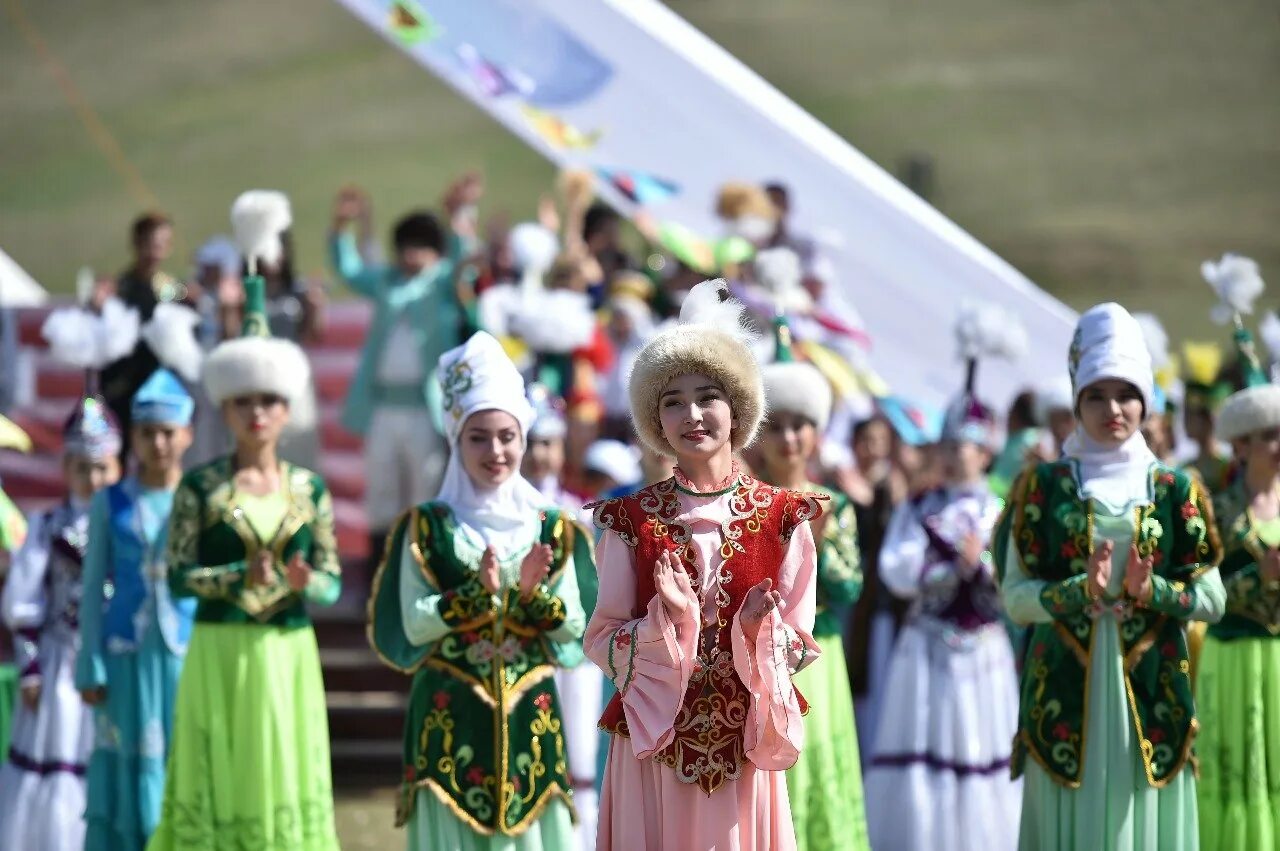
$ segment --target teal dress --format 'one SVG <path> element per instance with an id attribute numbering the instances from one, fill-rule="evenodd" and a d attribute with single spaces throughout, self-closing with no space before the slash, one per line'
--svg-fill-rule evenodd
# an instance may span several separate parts
<path id="1" fill-rule="evenodd" d="M 195 609 L 194 600 L 173 601 L 169 595 L 164 557 L 173 491 L 143 489 L 132 479 L 96 494 L 90 509 L 89 542 L 85 557 L 80 625 L 82 648 L 77 660 L 76 689 L 106 688 L 106 701 L 95 708 L 95 747 L 87 772 L 86 851 L 132 851 L 143 847 L 159 821 L 163 800 L 167 746 L 171 738 L 175 696 Z M 103 594 L 106 587 L 113 589 L 109 599 Z"/>
<path id="2" fill-rule="evenodd" d="M 1080 787 L 1074 790 L 1057 783 L 1035 760 L 1026 760 L 1020 848 L 1024 851 L 1171 851 L 1198 848 L 1196 787 L 1193 771 L 1181 770 L 1159 789 L 1149 783 L 1140 754 L 1139 741 L 1128 707 L 1120 637 L 1121 624 L 1111 609 L 1104 609 L 1097 617 L 1087 673 L 1087 730 Z M 1109 596 L 1120 597 L 1130 548 L 1134 538 L 1134 516 L 1129 507 L 1117 508 L 1094 501 L 1094 541 L 1112 540 L 1114 547 Z M 1011 542 L 1002 587 L 1006 608 L 1016 621 L 1046 624 L 1054 620 L 1040 600 L 1046 583 L 1026 575 Z M 1225 605 L 1225 591 L 1215 568 L 1188 585 L 1195 601 L 1191 619 L 1216 621 Z"/>

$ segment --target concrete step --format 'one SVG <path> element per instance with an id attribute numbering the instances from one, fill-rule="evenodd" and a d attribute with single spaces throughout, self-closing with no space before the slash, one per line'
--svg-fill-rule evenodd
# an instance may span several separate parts
<path id="1" fill-rule="evenodd" d="M 353 453 L 334 461 L 327 461 L 321 466 L 329 472 L 323 474 L 330 488 L 334 503 L 335 523 L 340 555 L 345 562 L 363 560 L 369 557 L 368 525 L 363 502 L 363 463 L 359 455 Z M 53 455 L 19 455 L 15 453 L 0 453 L 0 477 L 6 492 L 23 511 L 32 511 L 62 499 L 65 493 L 60 457 Z"/>
<path id="2" fill-rule="evenodd" d="M 43 399 L 10 413 L 9 417 L 31 436 L 35 453 L 57 453 L 61 451 L 63 424 L 74 409 L 75 396 Z M 320 442 L 325 452 L 360 453 L 364 442 L 361 437 L 346 430 L 341 424 L 342 402 L 329 402 L 320 404 Z"/>
<path id="3" fill-rule="evenodd" d="M 337 348 L 356 349 L 364 344 L 372 314 L 371 306 L 363 300 L 343 300 L 330 303 L 325 312 L 326 327 L 321 345 Z M 62 299 L 47 307 L 17 310 L 19 340 L 21 345 L 44 348 L 44 342 L 40 335 L 40 330 L 45 318 L 52 309 L 69 305 L 70 300 Z"/>
<path id="4" fill-rule="evenodd" d="M 403 745 L 400 738 L 381 740 L 332 740 L 330 746 L 334 785 L 339 788 L 365 788 L 376 787 L 395 788 L 401 778 Z M 391 821 L 393 813 L 388 811 L 386 818 Z"/>
<path id="5" fill-rule="evenodd" d="M 341 402 L 345 397 L 350 380 L 358 364 L 358 352 L 351 350 L 312 348 L 308 352 L 318 399 L 324 402 Z M 64 366 L 53 360 L 47 352 L 42 352 L 36 356 L 35 394 L 37 399 L 73 399 L 84 390 L 84 374 L 81 370 Z"/>
<path id="6" fill-rule="evenodd" d="M 402 731 L 407 703 L 407 694 L 394 691 L 340 691 L 326 690 L 326 696 L 331 740 L 376 741 L 399 737 Z"/>
<path id="7" fill-rule="evenodd" d="M 357 647 L 322 647 L 320 651 L 321 662 L 326 690 L 341 692 L 402 692 L 408 688 L 409 678 L 383 664 L 370 649 Z"/>

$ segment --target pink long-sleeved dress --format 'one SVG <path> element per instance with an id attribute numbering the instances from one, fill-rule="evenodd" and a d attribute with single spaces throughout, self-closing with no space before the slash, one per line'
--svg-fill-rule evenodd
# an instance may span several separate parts
<path id="1" fill-rule="evenodd" d="M 815 617 L 816 552 L 808 521 L 822 511 L 813 496 L 777 489 L 743 476 L 727 492 L 702 496 L 681 488 L 671 479 L 596 508 L 595 521 L 604 531 L 597 557 L 600 585 L 598 602 L 583 642 L 587 653 L 619 690 L 600 725 L 613 734 L 601 795 L 597 846 L 600 851 L 712 851 L 787 851 L 796 847 L 784 773 L 795 761 L 803 744 L 803 698 L 791 684 L 791 675 L 816 660 L 819 651 L 810 633 Z M 662 548 L 677 553 L 695 584 L 684 611 L 673 620 L 653 590 L 653 565 Z M 767 576 L 783 600 L 751 640 L 741 624 L 739 608 L 746 591 Z"/>

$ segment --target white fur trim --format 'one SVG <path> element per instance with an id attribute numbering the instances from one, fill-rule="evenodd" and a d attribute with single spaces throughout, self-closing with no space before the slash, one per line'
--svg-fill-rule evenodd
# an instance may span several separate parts
<path id="1" fill-rule="evenodd" d="M 800 415 L 814 423 L 819 433 L 825 432 L 830 416 L 833 394 L 829 381 L 811 364 L 800 362 L 769 363 L 761 369 L 767 408 L 770 413 L 787 412 Z"/>
<path id="2" fill-rule="evenodd" d="M 1217 416 L 1217 433 L 1222 440 L 1232 441 L 1257 431 L 1280 427 L 1280 386 L 1269 384 L 1249 388 L 1236 392 L 1227 399 Z"/>
<path id="3" fill-rule="evenodd" d="M 291 341 L 278 338 L 243 337 L 225 341 L 217 346 L 205 361 L 203 379 L 207 395 L 216 406 L 239 396 L 257 393 L 274 393 L 288 400 L 291 408 L 291 428 L 304 428 L 312 424 L 297 421 L 308 416 L 304 398 L 309 392 L 311 373 L 309 360 L 301 348 Z M 315 414 L 313 405 L 309 416 L 314 420 Z"/>

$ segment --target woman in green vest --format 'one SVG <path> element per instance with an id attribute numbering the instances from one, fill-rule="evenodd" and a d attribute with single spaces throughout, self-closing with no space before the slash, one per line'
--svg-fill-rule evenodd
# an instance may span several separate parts
<path id="1" fill-rule="evenodd" d="M 327 712 L 318 649 L 307 606 L 336 603 L 341 584 L 331 495 L 318 474 L 279 459 L 278 446 L 292 409 L 309 386 L 310 370 L 306 354 L 293 342 L 268 336 L 263 279 L 246 277 L 243 336 L 219 344 L 205 362 L 203 380 L 209 399 L 220 408 L 235 442 L 231 454 L 187 472 L 173 497 L 166 560 L 173 597 L 198 597 L 195 621 L 177 691 L 161 821 L 147 847 L 153 851 L 268 847 L 274 851 L 335 851 L 339 848 L 334 820 Z M 277 223 L 255 213 L 255 193 L 245 193 L 232 210 L 237 240 L 251 267 L 279 246 Z"/>
<path id="2" fill-rule="evenodd" d="M 1013 493 L 1002 592 L 1009 616 L 1032 627 L 1023 673 L 1019 728 L 1015 741 L 1014 772 L 1026 773 L 1019 846 L 1027 851 L 1195 849 L 1199 844 L 1195 779 L 1188 765 L 1198 724 L 1192 695 L 1184 627 L 1188 620 L 1217 621 L 1222 615 L 1226 596 L 1216 565 L 1221 555 L 1208 496 L 1194 478 L 1156 460 L 1139 429 L 1152 404 L 1151 361 L 1137 323 L 1119 304 L 1097 305 L 1080 318 L 1069 354 L 1079 427 L 1065 445 L 1063 460 L 1037 465 L 1022 476 Z"/>
<path id="3" fill-rule="evenodd" d="M 1201 848 L 1210 851 L 1245 851 L 1276 847 L 1280 840 L 1280 738 L 1275 733 L 1280 711 L 1280 594 L 1280 387 L 1270 383 L 1255 365 L 1246 360 L 1246 376 L 1251 386 L 1231 396 L 1218 413 L 1217 436 L 1240 448 L 1244 470 L 1214 502 L 1224 549 L 1222 572 L 1227 593 L 1226 616 L 1208 629 L 1201 653 L 1195 694 L 1204 729 L 1196 746 L 1200 764 L 1199 801 Z"/>
<path id="4" fill-rule="evenodd" d="M 395 524 L 373 584 L 368 637 L 384 663 L 413 677 L 404 738 L 404 767 L 396 822 L 408 828 L 408 847 L 414 851 L 557 851 L 577 846 L 564 721 L 553 673 L 583 660 L 581 638 L 594 597 L 595 575 L 589 535 L 521 476 L 520 467 L 533 414 L 519 373 L 494 336 L 482 331 L 441 357 L 439 369 L 450 457 L 438 498 L 408 510 Z"/>

